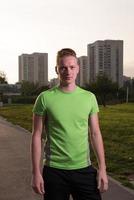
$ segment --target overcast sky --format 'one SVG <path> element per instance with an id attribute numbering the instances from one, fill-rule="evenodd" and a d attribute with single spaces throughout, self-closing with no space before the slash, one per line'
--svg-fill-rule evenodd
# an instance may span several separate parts
<path id="1" fill-rule="evenodd" d="M 87 55 L 87 44 L 92 43 L 97 40 L 113 39 L 118 40 L 124 40 L 124 74 L 130 76 L 134 76 L 134 0 L 62 0 L 0 0 L 0 71 L 4 71 L 6 73 L 9 83 L 14 83 L 18 81 L 18 56 L 24 53 L 43 52 L 48 53 L 49 69 L 49 79 L 57 76 L 54 71 L 56 53 L 59 49 L 67 47 L 73 48 L 77 53 L 78 56 Z"/>

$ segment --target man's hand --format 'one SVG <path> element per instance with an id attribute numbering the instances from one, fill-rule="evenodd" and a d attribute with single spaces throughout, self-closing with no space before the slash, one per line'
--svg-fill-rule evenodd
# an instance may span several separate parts
<path id="1" fill-rule="evenodd" d="M 33 175 L 32 180 L 32 187 L 35 192 L 42 195 L 45 193 L 44 187 L 44 183 L 43 178 L 41 174 L 35 174 L 37 175 Z"/>
<path id="2" fill-rule="evenodd" d="M 103 170 L 99 169 L 98 172 L 98 178 L 97 176 L 98 182 L 98 188 L 100 191 L 102 193 L 106 191 L 107 191 L 108 187 L 108 180 L 106 172 L 106 170 Z"/>

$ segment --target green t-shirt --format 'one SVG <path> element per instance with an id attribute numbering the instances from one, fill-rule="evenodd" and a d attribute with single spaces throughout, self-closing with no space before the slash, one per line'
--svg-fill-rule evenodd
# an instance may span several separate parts
<path id="1" fill-rule="evenodd" d="M 77 86 L 73 92 L 64 92 L 57 86 L 53 88 L 41 93 L 38 97 L 33 108 L 33 112 L 38 115 L 45 116 L 45 122 L 46 136 L 47 138 L 45 148 L 45 165 L 61 169 L 78 169 L 86 167 L 91 164 L 89 152 L 88 127 L 88 120 L 91 114 L 99 112 L 97 101 L 94 94 L 81 88 Z"/>

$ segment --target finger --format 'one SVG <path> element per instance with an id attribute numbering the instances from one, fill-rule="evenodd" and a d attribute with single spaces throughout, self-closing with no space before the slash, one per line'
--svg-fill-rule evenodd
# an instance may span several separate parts
<path id="1" fill-rule="evenodd" d="M 103 193 L 103 185 L 101 181 L 100 183 L 100 187 L 98 188 L 101 193 Z"/>
<path id="2" fill-rule="evenodd" d="M 104 182 L 104 186 L 103 190 L 106 191 L 108 190 L 108 182 Z"/>
<path id="3" fill-rule="evenodd" d="M 43 194 L 42 193 L 40 189 L 40 186 L 33 186 L 33 191 L 34 189 L 35 193 L 39 194 Z"/>
<path id="4" fill-rule="evenodd" d="M 97 187 L 102 194 L 103 191 L 103 185 L 104 187 L 102 179 L 98 177 L 98 187 Z"/>
<path id="5" fill-rule="evenodd" d="M 43 195 L 45 192 L 44 187 L 44 183 L 43 181 L 40 185 L 41 191 Z"/>
<path id="6" fill-rule="evenodd" d="M 98 189 L 102 188 L 101 187 L 101 180 L 102 179 L 98 178 Z"/>
<path id="7" fill-rule="evenodd" d="M 104 192 L 107 191 L 108 187 L 108 183 L 103 181 L 101 183 L 101 187 L 100 190 L 102 194 Z"/>
<path id="8" fill-rule="evenodd" d="M 43 193 L 41 189 L 41 184 L 38 189 L 39 194 L 41 194 L 42 196 Z"/>

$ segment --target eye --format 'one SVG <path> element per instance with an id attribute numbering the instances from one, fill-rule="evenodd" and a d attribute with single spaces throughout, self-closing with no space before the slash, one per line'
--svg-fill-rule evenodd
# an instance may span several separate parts
<path id="1" fill-rule="evenodd" d="M 69 68 L 73 69 L 76 67 L 72 66 Z"/>
<path id="2" fill-rule="evenodd" d="M 62 66 L 61 65 L 60 70 L 64 71 L 66 69 L 64 68 L 66 67 Z"/>

